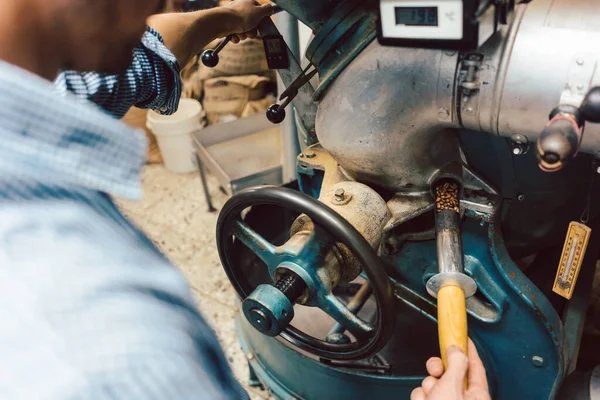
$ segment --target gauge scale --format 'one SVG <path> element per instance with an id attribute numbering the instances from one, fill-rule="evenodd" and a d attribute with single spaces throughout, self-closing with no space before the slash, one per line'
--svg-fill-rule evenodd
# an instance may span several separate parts
<path id="1" fill-rule="evenodd" d="M 434 48 L 470 51 L 475 50 L 484 43 L 497 31 L 499 23 L 502 19 L 502 10 L 496 6 L 493 1 L 484 0 L 380 0 L 379 5 L 378 32 L 378 39 L 381 44 L 391 46 Z M 514 6 L 503 5 L 511 8 L 511 13 Z"/>

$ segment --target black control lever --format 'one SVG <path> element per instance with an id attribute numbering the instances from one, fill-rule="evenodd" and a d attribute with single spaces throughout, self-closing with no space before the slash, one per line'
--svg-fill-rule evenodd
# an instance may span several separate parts
<path id="1" fill-rule="evenodd" d="M 206 50 L 202 53 L 201 58 L 202 62 L 206 67 L 213 68 L 218 65 L 219 61 L 219 57 L 218 55 L 221 50 L 231 41 L 232 35 L 229 35 L 219 43 L 215 49 L 210 49 Z"/>
<path id="2" fill-rule="evenodd" d="M 549 122 L 539 136 L 537 143 L 537 153 L 540 167 L 543 171 L 550 172 L 554 172 L 562 169 L 565 164 L 576 156 L 580 147 L 583 130 L 583 122 L 580 111 L 576 107 L 570 106 L 559 106 L 552 111 Z"/>
<path id="3" fill-rule="evenodd" d="M 560 170 L 569 161 L 578 155 L 581 144 L 585 122 L 596 123 L 600 123 L 600 87 L 594 87 L 586 95 L 579 108 L 574 106 L 564 105 L 556 107 L 550 114 L 550 121 L 544 129 L 538 139 L 537 144 L 537 151 L 540 168 L 545 171 L 550 172 L 554 172 Z"/>
<path id="4" fill-rule="evenodd" d="M 317 72 L 316 68 L 309 72 L 310 64 L 294 81 L 291 85 L 288 86 L 284 92 L 280 95 L 279 99 L 282 103 L 271 105 L 267 110 L 266 115 L 268 120 L 275 124 L 279 124 L 285 119 L 286 115 L 285 109 L 299 93 L 299 89 L 309 82 L 314 77 Z"/>
<path id="5" fill-rule="evenodd" d="M 592 123 L 600 123 L 600 87 L 593 87 L 588 93 L 584 99 L 580 108 L 581 113 L 584 120 Z"/>
<path id="6" fill-rule="evenodd" d="M 206 67 L 213 68 L 218 65 L 219 61 L 218 53 L 231 41 L 233 35 L 229 35 L 219 43 L 215 49 L 210 49 L 206 50 L 202 53 L 201 58 L 202 62 Z M 273 5 L 273 15 L 282 11 L 281 7 Z M 265 17 L 265 19 L 270 19 L 270 17 Z"/>

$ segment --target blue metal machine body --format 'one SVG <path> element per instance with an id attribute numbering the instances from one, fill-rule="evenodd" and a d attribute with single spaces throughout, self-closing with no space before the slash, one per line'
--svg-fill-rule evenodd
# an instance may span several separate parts
<path id="1" fill-rule="evenodd" d="M 487 369 L 493 399 L 554 399 L 564 377 L 574 369 L 585 310 L 586 285 L 582 286 L 561 316 L 545 294 L 513 261 L 504 242 L 515 237 L 502 237 L 502 221 L 517 191 L 549 178 L 540 179 L 533 155 L 520 158 L 529 164 L 517 165 L 503 139 L 485 137 L 475 140 L 467 135 L 462 139 L 466 156 L 472 166 L 500 191 L 504 211 L 495 222 L 483 222 L 468 215 L 463 225 L 462 235 L 466 272 L 477 282 L 478 295 L 467 302 L 469 330 Z M 301 398 L 311 400 L 338 398 L 353 399 L 409 398 L 410 392 L 419 385 L 425 374 L 424 368 L 403 368 L 384 374 L 336 366 L 297 351 L 281 339 L 266 336 L 255 330 L 241 314 L 237 320 L 238 337 L 248 358 L 252 376 L 278 398 L 288 400 Z M 309 0 L 314 6 L 298 6 L 294 0 L 278 0 L 277 3 L 317 32 L 325 28 L 337 33 L 320 39 L 320 45 L 330 49 L 321 55 L 316 45 L 309 49 L 319 70 L 321 81 L 315 92 L 316 101 L 340 72 L 375 36 L 375 22 L 359 7 L 370 7 L 371 2 L 351 2 L 355 7 L 344 11 L 344 17 L 334 13 L 340 2 L 333 1 Z M 427 325 L 424 329 L 436 336 L 436 301 L 427 293 L 425 283 L 436 271 L 436 245 L 434 240 L 406 242 L 399 251 L 386 259 L 389 276 L 393 280 L 400 306 L 397 341 L 392 347 L 398 359 L 414 357 L 414 347 L 420 345 L 418 338 L 410 342 L 403 340 L 409 337 L 414 326 Z M 298 166 L 298 183 L 301 191 L 315 198 L 319 197 L 324 172 Z M 556 195 L 539 183 L 526 199 Z M 593 273 L 593 262 L 582 270 L 582 277 L 590 277 Z M 490 154 L 473 150 L 485 148 L 503 156 L 490 160 Z M 426 352 L 437 347 L 437 343 L 423 343 Z M 558 191 L 555 181 L 547 183 Z M 571 170 L 573 176 L 582 176 L 579 172 Z M 520 170 L 520 177 L 516 178 L 515 168 Z M 424 366 L 424 359 L 414 363 Z M 477 142 L 490 140 L 493 144 Z"/>
<path id="2" fill-rule="evenodd" d="M 536 398 L 543 399 L 554 397 L 565 372 L 567 361 L 572 356 L 565 345 L 565 334 L 560 318 L 545 296 L 514 264 L 506 252 L 501 237 L 494 224 L 481 224 L 475 220 L 464 223 L 463 238 L 466 271 L 476 280 L 481 295 L 473 302 L 469 303 L 469 331 L 478 348 L 486 366 L 494 399 Z M 238 321 L 238 332 L 244 351 L 252 355 L 250 364 L 260 381 L 281 399 L 301 398 L 314 400 L 331 398 L 331 392 L 343 398 L 358 399 L 367 396 L 374 399 L 391 397 L 406 398 L 425 376 L 415 371 L 415 375 L 397 376 L 384 376 L 357 372 L 333 367 L 295 351 L 278 339 L 266 337 L 255 330 L 241 317 Z M 403 297 L 401 289 L 398 295 L 414 312 L 414 316 L 425 315 L 431 322 L 435 323 L 435 300 L 428 295 L 425 288 L 425 281 L 436 272 L 436 253 L 434 241 L 407 243 L 399 254 L 391 260 L 390 275 L 398 288 L 408 289 L 412 294 L 412 298 Z M 406 343 L 407 349 L 420 343 L 416 337 L 413 343 Z M 401 330 L 412 330 L 411 325 L 397 327 Z"/>

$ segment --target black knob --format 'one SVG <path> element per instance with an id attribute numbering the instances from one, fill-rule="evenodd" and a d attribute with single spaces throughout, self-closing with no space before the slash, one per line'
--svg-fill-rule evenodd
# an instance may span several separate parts
<path id="1" fill-rule="evenodd" d="M 544 129 L 538 139 L 537 148 L 541 169 L 549 172 L 558 171 L 577 154 L 580 136 L 580 131 L 574 118 L 563 116 L 556 116 Z"/>
<path id="2" fill-rule="evenodd" d="M 589 91 L 584 100 L 580 108 L 582 116 L 585 120 L 594 123 L 600 123 L 600 87 L 594 87 Z"/>
<path id="3" fill-rule="evenodd" d="M 266 112 L 266 116 L 269 121 L 274 124 L 278 124 L 280 123 L 285 119 L 286 115 L 285 109 L 283 108 L 278 104 L 274 104 L 268 108 Z"/>
<path id="4" fill-rule="evenodd" d="M 213 68 L 219 63 L 219 56 L 214 51 L 215 50 L 210 50 L 206 50 L 202 53 L 201 58 L 202 62 L 206 67 Z"/>

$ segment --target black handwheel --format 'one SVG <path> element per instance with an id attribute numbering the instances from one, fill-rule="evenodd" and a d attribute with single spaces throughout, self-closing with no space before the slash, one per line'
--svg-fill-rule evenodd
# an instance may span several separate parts
<path id="1" fill-rule="evenodd" d="M 231 198 L 223 207 L 217 223 L 217 242 L 220 259 L 229 278 L 241 299 L 254 304 L 255 292 L 267 285 L 255 287 L 232 261 L 234 237 L 256 254 L 267 266 L 272 277 L 287 263 L 294 263 L 305 269 L 297 274 L 285 275 L 279 284 L 283 291 L 294 291 L 296 297 L 303 284 L 298 285 L 298 279 L 309 280 L 311 271 L 317 268 L 334 243 L 340 242 L 347 246 L 359 260 L 372 288 L 378 307 L 378 315 L 373 326 L 356 316 L 322 283 L 311 282 L 313 303 L 347 328 L 358 340 L 351 343 L 329 343 L 311 336 L 285 323 L 280 329 L 280 336 L 298 348 L 323 358 L 334 360 L 354 360 L 368 357 L 379 351 L 387 342 L 393 330 L 395 318 L 395 300 L 390 283 L 381 260 L 363 236 L 347 221 L 334 211 L 314 198 L 287 188 L 264 186 L 244 190 Z M 287 252 L 271 244 L 242 220 L 241 213 L 250 206 L 271 205 L 283 207 L 308 216 L 316 227 L 299 252 Z M 251 323 L 259 330 L 268 329 L 273 321 L 264 321 L 264 310 L 254 309 L 257 319 Z"/>

